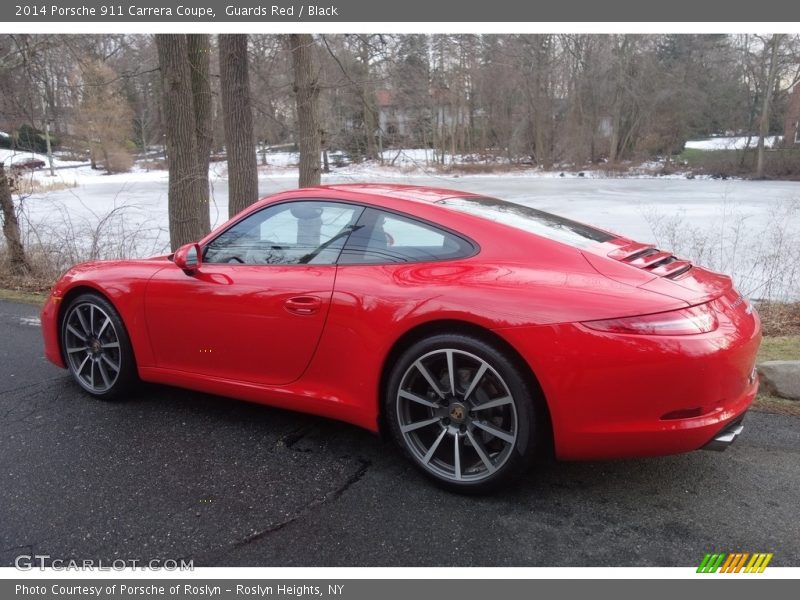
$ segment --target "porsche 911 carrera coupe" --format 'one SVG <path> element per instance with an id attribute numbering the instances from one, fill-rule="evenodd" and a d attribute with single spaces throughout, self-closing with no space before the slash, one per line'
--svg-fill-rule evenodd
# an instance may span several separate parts
<path id="1" fill-rule="evenodd" d="M 561 460 L 589 460 L 651 456 L 727 447 L 742 431 L 742 419 L 755 396 L 758 382 L 754 365 L 761 336 L 759 318 L 749 302 L 735 290 L 730 279 L 646 244 L 523 205 L 453 190 L 382 184 L 352 184 L 293 190 L 262 199 L 198 242 L 182 246 L 172 255 L 140 260 L 100 261 L 76 265 L 57 282 L 42 310 L 42 327 L 47 358 L 70 373 L 79 386 L 91 395 L 111 399 L 126 394 L 140 379 L 339 419 L 392 437 L 419 471 L 449 489 L 474 493 L 491 490 L 528 471 L 537 452 L 549 452 Z"/>

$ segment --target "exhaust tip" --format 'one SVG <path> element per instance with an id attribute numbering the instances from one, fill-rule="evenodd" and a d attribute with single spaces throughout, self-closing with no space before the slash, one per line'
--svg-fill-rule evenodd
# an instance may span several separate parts
<path id="1" fill-rule="evenodd" d="M 723 451 L 734 442 L 744 429 L 741 418 L 735 422 L 728 425 L 713 438 L 706 445 L 702 447 L 703 450 L 718 451 Z"/>

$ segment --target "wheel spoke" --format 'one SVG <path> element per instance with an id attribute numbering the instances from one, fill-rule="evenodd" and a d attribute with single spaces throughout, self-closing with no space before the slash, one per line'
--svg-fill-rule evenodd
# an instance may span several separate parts
<path id="1" fill-rule="evenodd" d="M 482 430 L 510 444 L 515 443 L 515 435 L 500 429 L 492 425 L 482 421 L 474 420 L 472 424 Z"/>
<path id="2" fill-rule="evenodd" d="M 401 397 L 407 400 L 409 400 L 430 408 L 440 408 L 439 405 L 424 398 L 411 392 L 404 390 L 400 390 L 398 394 Z"/>
<path id="3" fill-rule="evenodd" d="M 76 374 L 80 374 L 82 371 L 88 360 L 89 361 L 90 360 L 90 356 L 91 355 L 87 354 L 76 370 Z"/>
<path id="4" fill-rule="evenodd" d="M 95 361 L 90 361 L 91 366 L 90 370 L 90 374 L 91 384 L 92 388 L 96 389 L 97 387 L 95 383 L 95 375 L 96 365 Z"/>
<path id="5" fill-rule="evenodd" d="M 479 457 L 486 467 L 489 473 L 495 472 L 496 468 L 489 457 L 483 445 L 473 434 L 470 429 L 467 429 L 466 434 Z"/>
<path id="6" fill-rule="evenodd" d="M 90 310 L 89 314 L 90 320 L 90 324 L 89 322 L 90 327 L 89 331 L 90 335 L 94 335 L 94 315 L 95 309 L 94 305 L 90 305 Z"/>
<path id="7" fill-rule="evenodd" d="M 441 421 L 439 417 L 434 417 L 426 420 L 416 422 L 401 426 L 401 431 L 404 433 L 422 428 Z"/>
<path id="8" fill-rule="evenodd" d="M 444 398 L 445 396 L 425 366 L 421 362 L 420 360 L 417 360 L 414 365 L 427 381 L 429 385 L 440 398 Z"/>
<path id="9" fill-rule="evenodd" d="M 456 390 L 455 383 L 455 379 L 454 358 L 452 349 L 451 350 L 446 351 L 447 366 L 449 380 L 450 392 L 451 395 L 455 395 Z"/>
<path id="10" fill-rule="evenodd" d="M 69 324 L 67 326 L 67 330 L 82 341 L 85 342 L 87 341 L 87 337 L 83 334 L 79 332 L 78 331 L 73 325 Z"/>
<path id="11" fill-rule="evenodd" d="M 447 432 L 447 428 L 443 428 L 439 435 L 434 442 L 430 448 L 422 459 L 423 464 L 428 464 L 432 458 L 436 450 Z"/>
<path id="12" fill-rule="evenodd" d="M 482 363 L 476 373 L 464 394 L 464 400 L 466 401 L 477 386 L 480 381 L 488 368 L 487 363 Z"/>
<path id="13" fill-rule="evenodd" d="M 455 479 L 460 481 L 462 478 L 461 464 L 460 455 L 460 437 L 457 432 L 453 434 L 454 440 L 454 465 Z"/>
<path id="14" fill-rule="evenodd" d="M 67 347 L 67 354 L 71 354 L 82 351 L 86 351 L 89 349 L 85 346 L 81 347 L 75 347 L 73 348 Z"/>
<path id="15" fill-rule="evenodd" d="M 110 322 L 110 318 L 106 317 L 106 318 L 97 334 L 97 338 L 101 337 L 105 329 L 108 325 Z"/>
<path id="16" fill-rule="evenodd" d="M 513 400 L 510 396 L 504 396 L 502 397 L 488 401 L 484 403 L 473 406 L 472 410 L 476 411 L 489 409 L 514 403 Z"/>
<path id="17" fill-rule="evenodd" d="M 76 315 L 85 335 L 91 335 L 91 331 L 87 325 L 85 318 L 82 313 L 79 306 L 74 312 L 75 316 Z"/>
<path id="18" fill-rule="evenodd" d="M 116 372 L 119 372 L 120 368 L 121 367 L 117 364 L 113 363 L 105 354 L 101 355 L 101 360 L 104 362 Z"/>
<path id="19" fill-rule="evenodd" d="M 111 342 L 107 343 L 100 344 L 103 349 L 112 348 L 119 348 L 119 343 L 117 342 Z"/>
<path id="20" fill-rule="evenodd" d="M 97 362 L 97 367 L 99 371 L 105 385 L 105 389 L 111 387 L 111 381 L 106 370 L 102 360 Z"/>

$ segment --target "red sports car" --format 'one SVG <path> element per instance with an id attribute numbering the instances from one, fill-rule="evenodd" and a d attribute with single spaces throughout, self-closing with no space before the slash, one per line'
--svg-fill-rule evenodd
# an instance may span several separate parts
<path id="1" fill-rule="evenodd" d="M 726 446 L 742 431 L 741 421 L 757 391 L 755 359 L 761 336 L 757 312 L 733 287 L 730 280 L 651 246 L 529 207 L 459 191 L 395 185 L 331 185 L 285 192 L 259 201 L 197 243 L 181 247 L 173 255 L 142 260 L 92 262 L 75 266 L 56 284 L 42 311 L 42 326 L 47 358 L 70 371 L 78 385 L 94 396 L 113 399 L 129 390 L 136 380 L 163 383 L 335 418 L 393 437 L 417 468 L 440 484 L 460 491 L 486 491 L 525 471 L 537 451 L 550 449 L 560 459 L 603 459 L 659 455 Z"/>

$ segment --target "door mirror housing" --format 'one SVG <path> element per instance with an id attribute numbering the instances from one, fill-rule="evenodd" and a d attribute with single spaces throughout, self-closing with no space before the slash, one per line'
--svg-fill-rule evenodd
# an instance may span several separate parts
<path id="1" fill-rule="evenodd" d="M 174 263 L 188 275 L 192 275 L 198 271 L 202 262 L 202 255 L 200 246 L 196 243 L 189 243 L 179 248 L 175 251 L 173 259 Z"/>

